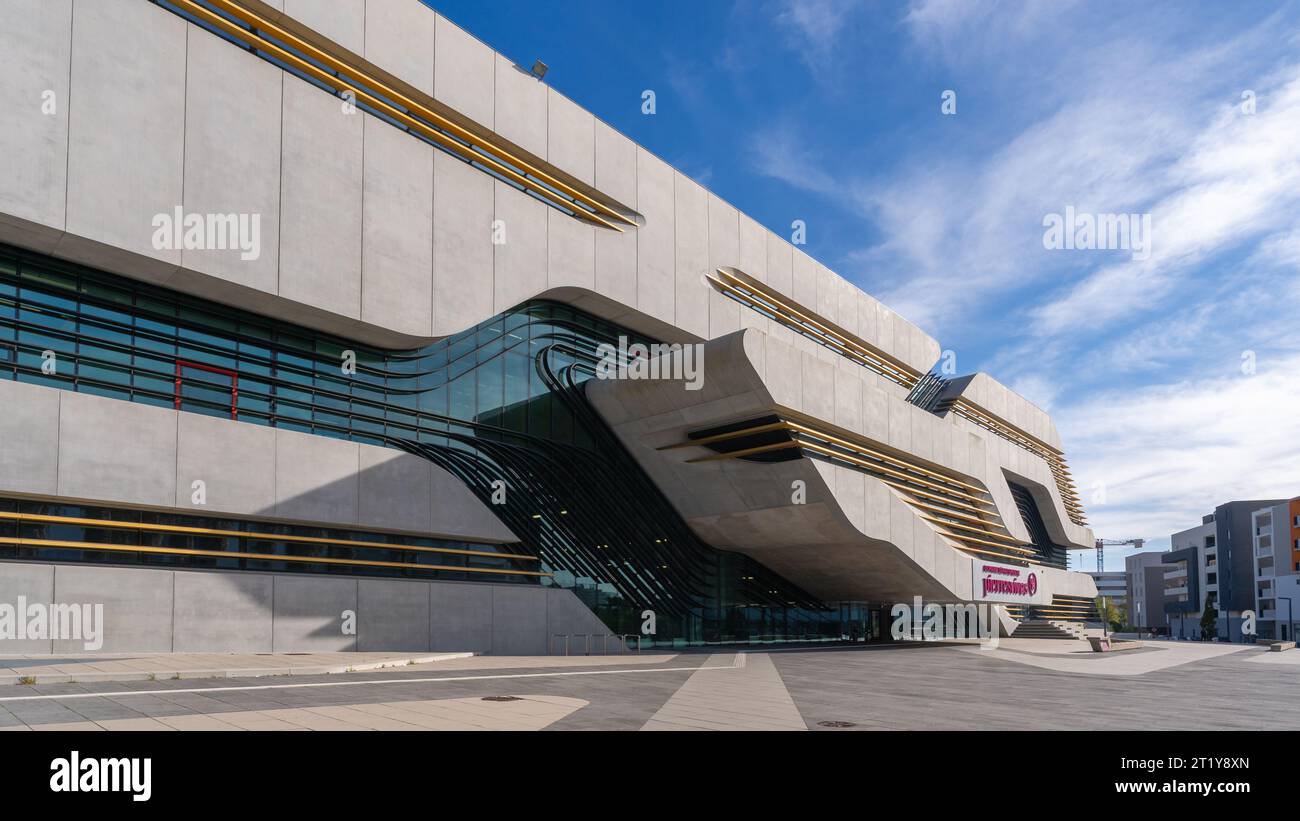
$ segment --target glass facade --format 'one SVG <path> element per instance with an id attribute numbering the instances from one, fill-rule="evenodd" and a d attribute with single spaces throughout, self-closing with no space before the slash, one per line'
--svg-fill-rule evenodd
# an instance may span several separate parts
<path id="1" fill-rule="evenodd" d="M 631 342 L 653 342 L 560 303 L 533 301 L 418 350 L 386 351 L 12 248 L 0 246 L 0 377 L 405 450 L 428 459 L 461 478 L 522 541 L 508 550 L 540 558 L 541 582 L 571 588 L 616 632 L 639 633 L 644 610 L 654 610 L 658 641 L 680 644 L 744 641 L 833 640 L 870 637 L 872 617 L 863 605 L 822 603 L 744 555 L 715 550 L 697 539 L 584 398 L 583 383 L 595 374 L 597 346 L 627 336 Z"/>

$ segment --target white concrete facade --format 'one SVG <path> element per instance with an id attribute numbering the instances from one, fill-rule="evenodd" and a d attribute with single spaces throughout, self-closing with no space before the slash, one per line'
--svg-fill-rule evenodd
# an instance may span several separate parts
<path id="1" fill-rule="evenodd" d="M 939 341 L 416 0 L 284 0 L 244 3 L 373 69 L 523 158 L 638 215 L 638 225 L 620 233 L 576 219 L 146 0 L 7 0 L 0 8 L 0 105 L 13 116 L 0 135 L 0 241 L 380 347 L 413 347 L 449 336 L 532 298 L 552 298 L 666 342 L 707 342 L 707 386 L 696 394 L 667 383 L 592 383 L 590 397 L 698 535 L 717 548 L 744 551 L 826 598 L 927 596 L 972 599 L 972 556 L 955 548 L 881 481 L 809 458 L 788 465 L 699 467 L 657 460 L 649 450 L 684 431 L 776 409 L 797 413 L 986 489 L 1010 538 L 1030 541 L 1008 482 L 1030 489 L 1053 542 L 1073 548 L 1092 547 L 1092 531 L 1072 520 L 1045 459 L 959 416 L 934 414 L 907 402 L 905 389 L 721 295 L 704 277 L 720 267 L 741 271 L 873 349 L 923 374 L 939 359 Z M 198 478 L 208 483 L 207 510 L 252 517 L 504 542 L 515 538 L 467 488 L 429 462 L 393 450 L 0 380 L 0 474 L 0 494 L 191 511 L 189 487 Z M 255 213 L 261 218 L 261 254 L 249 261 L 222 251 L 154 248 L 153 218 L 179 208 L 186 213 Z M 961 395 L 1000 420 L 1055 449 L 1064 447 L 1050 416 L 984 373 L 973 376 Z M 1056 594 L 1091 597 L 1096 591 L 1087 575 L 1044 568 Z M 792 478 L 806 479 L 810 504 L 800 511 L 782 501 Z"/>

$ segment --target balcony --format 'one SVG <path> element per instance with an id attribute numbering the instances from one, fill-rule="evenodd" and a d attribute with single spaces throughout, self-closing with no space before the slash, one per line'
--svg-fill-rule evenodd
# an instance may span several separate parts
<path id="1" fill-rule="evenodd" d="M 1184 585 L 1180 587 L 1168 588 L 1164 590 L 1165 597 L 1184 596 L 1188 595 L 1188 587 Z"/>
<path id="2" fill-rule="evenodd" d="M 1172 571 L 1168 571 L 1163 574 L 1163 578 L 1166 580 L 1172 580 L 1180 578 L 1185 578 L 1187 575 L 1187 571 L 1185 565 Z"/>

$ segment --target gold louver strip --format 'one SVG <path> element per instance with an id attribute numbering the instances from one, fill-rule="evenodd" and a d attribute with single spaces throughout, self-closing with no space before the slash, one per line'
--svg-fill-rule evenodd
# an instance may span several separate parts
<path id="1" fill-rule="evenodd" d="M 335 539 L 294 535 L 147 523 L 0 511 L 0 520 L 46 524 L 63 524 L 99 528 L 135 530 L 151 532 L 247 539 L 251 541 L 278 541 L 307 544 L 332 545 L 353 548 L 372 548 L 419 552 L 516 559 L 527 561 L 541 561 L 538 557 L 525 555 L 457 548 L 447 548 L 365 541 Z"/>
<path id="2" fill-rule="evenodd" d="M 199 556 L 216 558 L 277 561 L 320 564 L 397 568 L 411 570 L 445 571 L 532 576 L 549 576 L 553 574 L 536 571 L 529 571 L 420 564 L 385 561 L 345 559 L 320 557 L 179 548 L 58 540 L 35 539 L 20 537 L 0 537 L 0 544 L 37 548 L 54 548 L 172 555 Z"/>
<path id="3" fill-rule="evenodd" d="M 466 160 L 476 162 L 578 218 L 621 232 L 620 223 L 636 227 L 637 222 L 614 206 L 576 188 L 538 164 L 522 158 L 486 134 L 473 132 L 436 110 L 430 98 L 427 102 L 392 86 L 360 66 L 346 49 L 331 42 L 328 49 L 309 42 L 285 27 L 234 0 L 206 0 L 206 6 L 192 0 L 170 0 L 176 7 L 244 44 L 266 54 L 338 92 L 350 92 L 358 100 Z"/>

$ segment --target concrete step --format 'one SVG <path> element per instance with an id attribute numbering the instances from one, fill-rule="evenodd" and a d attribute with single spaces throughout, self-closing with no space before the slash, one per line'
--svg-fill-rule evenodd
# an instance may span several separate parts
<path id="1" fill-rule="evenodd" d="M 1081 640 L 1085 638 L 1083 625 L 1062 621 L 1028 620 L 1019 625 L 1012 635 L 1017 638 L 1068 639 Z"/>

